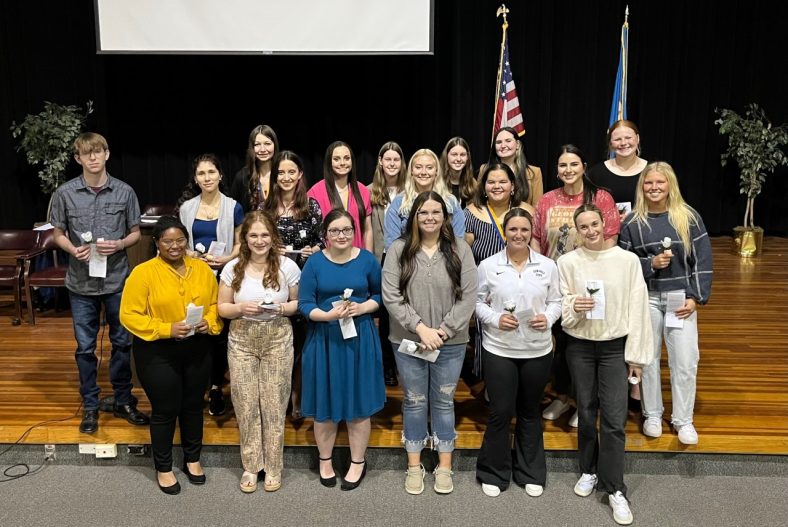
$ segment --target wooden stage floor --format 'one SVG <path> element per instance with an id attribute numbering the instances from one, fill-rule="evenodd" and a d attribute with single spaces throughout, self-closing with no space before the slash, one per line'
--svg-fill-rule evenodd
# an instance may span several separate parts
<path id="1" fill-rule="evenodd" d="M 656 440 L 640 434 L 640 416 L 631 415 L 627 427 L 627 447 L 628 451 L 667 452 L 788 454 L 788 238 L 767 238 L 762 258 L 744 259 L 728 254 L 730 237 L 713 238 L 715 276 L 711 303 L 700 310 L 700 344 L 701 350 L 695 420 L 700 439 L 698 446 L 682 446 L 665 422 L 665 434 Z M 12 307 L 5 303 L 0 309 L 0 443 L 14 443 L 33 425 L 47 421 L 29 431 L 21 442 L 68 444 L 83 442 L 130 444 L 149 444 L 148 427 L 136 427 L 102 413 L 98 434 L 86 435 L 78 433 L 79 416 L 74 416 L 80 404 L 77 373 L 73 357 L 75 345 L 69 312 L 39 314 L 36 325 L 11 326 Z M 458 448 L 479 448 L 486 421 L 486 408 L 461 384 L 456 395 Z M 399 447 L 402 422 L 400 411 L 402 396 L 400 388 L 389 388 L 386 408 L 373 418 L 370 444 L 374 447 Z M 205 417 L 205 445 L 238 445 L 238 430 L 231 410 L 224 417 Z M 569 412 L 556 422 L 545 422 L 545 445 L 549 450 L 575 450 L 577 433 L 567 425 Z M 314 445 L 310 419 L 297 426 L 287 422 L 286 445 Z M 669 371 L 663 358 L 663 383 L 667 417 L 670 413 Z M 110 394 L 106 363 L 99 374 L 103 393 Z M 135 388 L 142 410 L 150 407 L 141 389 Z M 338 443 L 346 445 L 347 437 L 342 426 Z M 108 335 L 104 335 L 104 363 L 108 355 Z"/>

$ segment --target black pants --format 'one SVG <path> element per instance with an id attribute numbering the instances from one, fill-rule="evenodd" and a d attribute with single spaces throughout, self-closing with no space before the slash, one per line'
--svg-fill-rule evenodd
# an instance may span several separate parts
<path id="1" fill-rule="evenodd" d="M 211 340 L 211 359 L 210 382 L 211 386 L 217 386 L 221 388 L 225 383 L 225 375 L 228 369 L 227 346 L 230 322 L 229 320 L 224 320 L 224 325 L 220 335 L 207 337 Z"/>
<path id="2" fill-rule="evenodd" d="M 183 340 L 165 339 L 150 342 L 134 337 L 133 348 L 137 375 L 151 404 L 150 433 L 154 464 L 157 471 L 168 472 L 172 470 L 172 450 L 175 427 L 178 419 L 185 462 L 199 462 L 203 435 L 203 415 L 202 411 L 204 388 L 209 379 L 211 363 L 210 355 L 211 337 L 196 335 Z"/>
<path id="3" fill-rule="evenodd" d="M 552 333 L 555 340 L 553 367 L 552 365 L 553 375 L 553 382 L 552 386 L 557 395 L 571 395 L 572 379 L 566 356 L 567 336 L 561 325 L 561 318 L 552 327 Z"/>
<path id="4" fill-rule="evenodd" d="M 499 356 L 484 350 L 482 356 L 485 380 L 490 401 L 490 414 L 476 466 L 476 477 L 483 483 L 492 484 L 504 490 L 509 486 L 510 477 L 519 485 L 534 484 L 544 486 L 546 481 L 546 465 L 543 439 L 540 403 L 550 372 L 552 353 L 534 359 L 514 359 Z M 512 416 L 516 416 L 514 462 L 510 446 L 510 425 Z"/>
<path id="5" fill-rule="evenodd" d="M 625 428 L 627 416 L 628 367 L 624 359 L 625 337 L 607 341 L 592 341 L 580 339 L 567 335 L 567 359 L 575 384 L 579 418 L 578 435 L 579 465 L 582 473 L 598 475 L 598 490 L 612 494 L 619 490 L 626 495 L 627 489 L 623 481 L 625 454 Z M 597 415 L 601 424 L 597 433 Z"/>

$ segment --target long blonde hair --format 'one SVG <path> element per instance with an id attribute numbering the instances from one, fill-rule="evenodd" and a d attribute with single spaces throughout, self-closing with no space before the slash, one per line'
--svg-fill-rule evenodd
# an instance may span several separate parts
<path id="1" fill-rule="evenodd" d="M 403 198 L 399 211 L 404 216 L 409 215 L 410 211 L 417 196 L 420 193 L 416 187 L 412 173 L 412 169 L 416 158 L 423 156 L 427 156 L 432 158 L 435 165 L 437 174 L 431 190 L 435 192 L 441 196 L 446 204 L 449 214 L 455 214 L 456 212 L 452 205 L 453 201 L 449 197 L 453 197 L 445 181 L 440 166 L 440 162 L 438 157 L 431 149 L 418 149 L 412 156 L 408 164 L 407 175 L 404 189 Z"/>
<path id="2" fill-rule="evenodd" d="M 669 222 L 677 232 L 687 254 L 691 254 L 692 242 L 690 231 L 691 227 L 698 225 L 698 215 L 685 201 L 681 194 L 674 169 L 667 162 L 657 161 L 648 164 L 639 176 L 636 192 L 636 199 L 632 217 L 629 223 L 636 221 L 650 227 L 648 219 L 648 209 L 643 189 L 645 179 L 649 173 L 656 172 L 665 177 L 668 183 L 668 195 L 666 203 Z"/>

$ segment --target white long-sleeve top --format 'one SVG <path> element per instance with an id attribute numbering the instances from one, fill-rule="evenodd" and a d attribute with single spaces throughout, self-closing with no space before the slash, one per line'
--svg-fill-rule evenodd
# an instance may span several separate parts
<path id="1" fill-rule="evenodd" d="M 626 336 L 625 359 L 628 364 L 643 366 L 649 364 L 653 357 L 652 331 L 649 313 L 648 294 L 638 257 L 633 253 L 625 251 L 619 247 L 613 247 L 599 252 L 580 247 L 558 258 L 562 303 L 562 325 L 566 333 L 576 338 L 594 341 L 607 341 Z M 574 311 L 575 300 L 580 296 L 588 296 L 586 289 L 586 280 L 598 280 L 603 282 L 605 303 L 605 318 L 601 320 L 586 319 L 586 312 L 578 313 Z"/>
<path id="2" fill-rule="evenodd" d="M 528 261 L 521 273 L 510 263 L 505 249 L 480 262 L 478 269 L 478 289 L 476 307 L 476 317 L 482 324 L 483 347 L 489 352 L 499 356 L 510 358 L 533 358 L 547 355 L 552 350 L 552 341 L 550 328 L 561 316 L 561 295 L 559 287 L 559 276 L 556 264 L 551 259 L 531 250 Z M 548 322 L 548 328 L 544 330 L 535 330 L 522 323 L 517 330 L 501 330 L 498 326 L 500 318 L 505 312 L 504 303 L 510 300 L 516 303 L 515 312 L 529 308 L 533 309 L 535 315 L 544 314 Z"/>

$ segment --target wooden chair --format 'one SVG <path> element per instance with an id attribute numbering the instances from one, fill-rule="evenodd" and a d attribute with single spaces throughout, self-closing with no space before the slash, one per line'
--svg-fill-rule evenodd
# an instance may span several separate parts
<path id="1" fill-rule="evenodd" d="M 13 289 L 16 316 L 12 320 L 12 325 L 20 325 L 22 316 L 21 301 L 21 287 L 22 271 L 25 259 L 29 258 L 36 251 L 39 232 L 32 230 L 6 229 L 0 231 L 0 287 Z"/>
<path id="2" fill-rule="evenodd" d="M 41 231 L 38 240 L 37 250 L 24 260 L 22 272 L 22 281 L 27 307 L 29 324 L 35 325 L 35 312 L 32 293 L 34 287 L 42 287 L 61 288 L 65 287 L 65 279 L 68 267 L 68 261 L 60 262 L 58 248 L 54 240 L 54 230 Z M 51 252 L 53 260 L 53 265 L 40 269 L 31 270 L 33 258 Z M 55 303 L 57 306 L 57 296 Z"/>

